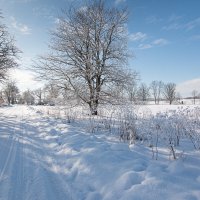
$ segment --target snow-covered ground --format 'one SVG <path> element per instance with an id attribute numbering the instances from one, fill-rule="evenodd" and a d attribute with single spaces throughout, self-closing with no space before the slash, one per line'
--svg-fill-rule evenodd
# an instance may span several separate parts
<path id="1" fill-rule="evenodd" d="M 54 116 L 51 112 L 55 112 L 55 108 L 31 106 L 0 107 L 0 200 L 121 200 L 154 200 L 158 199 L 175 200 L 196 200 L 200 199 L 200 151 L 193 148 L 189 141 L 183 140 L 181 145 L 184 145 L 184 151 L 180 147 L 176 151 L 180 153 L 176 160 L 172 159 L 168 148 L 164 146 L 158 146 L 158 159 L 152 158 L 152 148 L 139 142 L 130 145 L 126 142 L 120 141 L 118 135 L 103 131 L 88 131 L 83 119 L 76 120 L 72 117 L 67 119 L 59 117 L 59 110 Z M 139 107 L 137 111 L 142 117 L 151 115 L 154 116 L 159 112 L 163 113 L 169 110 L 177 110 L 177 106 L 152 106 Z M 86 119 L 89 124 L 90 119 Z M 190 109 L 188 107 L 185 112 Z"/>

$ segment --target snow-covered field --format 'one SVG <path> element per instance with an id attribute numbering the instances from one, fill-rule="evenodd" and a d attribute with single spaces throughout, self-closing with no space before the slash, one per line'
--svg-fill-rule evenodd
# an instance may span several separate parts
<path id="1" fill-rule="evenodd" d="M 200 133 L 199 124 L 200 111 L 198 106 L 184 106 L 180 107 L 176 106 L 157 106 L 151 105 L 138 107 L 135 111 L 137 115 L 134 122 L 137 133 L 145 134 L 142 141 L 137 141 L 125 142 L 119 139 L 119 131 L 122 129 L 117 129 L 116 114 L 113 110 L 112 118 L 109 116 L 102 118 L 92 118 L 86 115 L 83 117 L 79 116 L 84 110 L 77 112 L 70 110 L 63 113 L 61 109 L 57 107 L 24 106 L 0 107 L 0 200 L 121 200 L 164 200 L 196 200 L 200 199 L 200 164 L 199 137 Z M 174 135 L 180 137 L 180 144 L 176 146 L 168 141 L 175 142 Z M 175 161 L 170 150 L 170 145 L 174 146 L 174 152 L 176 156 Z M 102 113 L 106 116 L 106 108 Z M 188 135 L 184 133 L 192 133 Z"/>

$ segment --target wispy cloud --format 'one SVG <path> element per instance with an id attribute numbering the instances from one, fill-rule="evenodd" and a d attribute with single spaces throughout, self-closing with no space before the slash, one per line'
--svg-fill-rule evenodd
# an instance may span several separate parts
<path id="1" fill-rule="evenodd" d="M 11 17 L 11 26 L 22 34 L 26 35 L 31 34 L 31 30 L 27 25 L 17 22 L 17 20 L 13 17 Z"/>
<path id="2" fill-rule="evenodd" d="M 159 46 L 163 46 L 168 44 L 170 42 L 168 40 L 161 38 L 155 40 L 151 43 L 154 45 Z"/>
<path id="3" fill-rule="evenodd" d="M 165 26 L 162 27 L 162 29 L 167 31 L 174 30 L 178 30 L 183 28 L 184 27 L 180 24 L 176 23 L 173 23 L 169 24 Z"/>
<path id="4" fill-rule="evenodd" d="M 169 17 L 168 21 L 171 22 L 176 22 L 183 18 L 184 17 L 179 15 L 173 14 L 172 13 Z"/>
<path id="5" fill-rule="evenodd" d="M 55 21 L 55 15 L 56 11 L 54 7 L 47 7 L 49 8 L 42 6 L 37 7 L 33 8 L 33 12 L 35 16 L 40 17 L 41 17 L 52 20 L 53 21 Z"/>
<path id="6" fill-rule="evenodd" d="M 126 0 L 115 0 L 115 4 L 118 4 L 126 2 Z"/>
<path id="7" fill-rule="evenodd" d="M 150 16 L 146 18 L 146 22 L 149 24 L 155 24 L 159 23 L 163 21 L 163 19 L 159 17 L 152 15 L 154 16 Z"/>
<path id="8" fill-rule="evenodd" d="M 185 26 L 187 29 L 187 30 L 191 30 L 197 27 L 200 27 L 200 17 L 197 18 L 187 23 Z"/>
<path id="9" fill-rule="evenodd" d="M 141 44 L 137 47 L 142 50 L 145 49 L 149 49 L 153 47 L 153 45 L 151 44 Z"/>
<path id="10" fill-rule="evenodd" d="M 176 15 L 177 14 L 172 14 L 172 16 L 171 14 L 167 20 L 167 25 L 163 26 L 162 29 L 167 31 L 174 30 L 178 30 L 183 28 L 183 24 L 181 22 L 182 16 Z"/>
<path id="11" fill-rule="evenodd" d="M 193 90 L 197 90 L 199 93 L 200 91 L 199 87 L 200 83 L 200 78 L 196 78 L 198 79 L 194 79 L 183 82 L 178 84 L 176 88 L 179 93 L 183 96 L 185 97 L 190 96 L 191 96 L 191 94 Z"/>
<path id="12" fill-rule="evenodd" d="M 158 38 L 160 39 L 153 40 L 152 42 L 144 44 L 142 43 L 138 45 L 138 49 L 142 50 L 147 49 L 154 48 L 155 47 L 164 46 L 170 43 L 169 42 L 169 41 L 163 38 Z"/>
<path id="13" fill-rule="evenodd" d="M 133 33 L 129 35 L 129 37 L 131 41 L 145 41 L 143 40 L 147 39 L 147 34 L 140 32 L 136 32 L 138 33 Z"/>
<path id="14" fill-rule="evenodd" d="M 171 15 L 168 20 L 168 24 L 162 27 L 162 29 L 167 31 L 174 30 L 184 30 L 189 31 L 198 27 L 200 27 L 200 17 L 197 18 L 187 22 L 183 22 L 180 20 L 184 17 L 181 16 Z"/>

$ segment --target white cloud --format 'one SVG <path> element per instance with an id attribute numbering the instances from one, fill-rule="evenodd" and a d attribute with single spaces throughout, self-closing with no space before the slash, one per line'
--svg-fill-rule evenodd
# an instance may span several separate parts
<path id="1" fill-rule="evenodd" d="M 183 18 L 184 17 L 179 15 L 173 14 L 169 17 L 168 21 L 171 22 L 176 22 Z"/>
<path id="2" fill-rule="evenodd" d="M 19 69 L 15 69 L 10 71 L 10 76 L 12 80 L 16 81 L 18 88 L 19 86 L 20 91 L 24 91 L 28 89 L 29 89 L 33 90 L 41 87 L 45 84 L 41 82 L 35 80 L 35 76 L 34 75 L 31 71 Z"/>
<path id="3" fill-rule="evenodd" d="M 33 12 L 35 16 L 44 18 L 49 20 L 53 20 L 51 21 L 55 22 L 55 15 L 56 11 L 55 7 L 51 6 L 48 7 L 48 8 L 44 6 L 38 6 L 40 7 L 35 7 L 33 8 Z"/>
<path id="4" fill-rule="evenodd" d="M 200 78 L 196 78 L 198 79 L 194 79 L 190 80 L 177 84 L 177 88 L 176 88 L 179 93 L 184 97 L 192 96 L 191 94 L 193 90 L 197 90 L 200 94 Z"/>
<path id="5" fill-rule="evenodd" d="M 131 41 L 145 41 L 143 40 L 147 39 L 147 34 L 141 32 L 137 32 L 137 33 L 130 34 L 129 37 Z"/>
<path id="6" fill-rule="evenodd" d="M 142 50 L 145 49 L 149 49 L 153 47 L 151 44 L 141 44 L 137 47 Z"/>
<path id="7" fill-rule="evenodd" d="M 183 28 L 184 24 L 183 24 L 179 21 L 184 17 L 180 16 L 176 15 L 177 14 L 173 14 L 169 16 L 168 21 L 167 19 L 168 24 L 162 27 L 162 29 L 167 31 L 172 30 L 178 30 Z"/>
<path id="8" fill-rule="evenodd" d="M 115 4 L 118 4 L 126 2 L 126 0 L 115 0 Z"/>
<path id="9" fill-rule="evenodd" d="M 17 22 L 15 18 L 13 17 L 11 17 L 11 26 L 21 33 L 21 34 L 28 35 L 26 34 L 31 34 L 31 30 L 27 25 Z"/>
<path id="10" fill-rule="evenodd" d="M 158 38 L 160 39 L 157 39 L 148 44 L 140 44 L 138 47 L 138 49 L 144 50 L 145 49 L 149 49 L 155 47 L 167 45 L 169 42 L 169 41 L 163 38 Z"/>
<path id="11" fill-rule="evenodd" d="M 198 27 L 200 27 L 200 17 L 197 18 L 187 22 L 188 23 L 181 23 L 180 20 L 181 19 L 183 18 L 181 16 L 177 16 L 173 15 L 169 18 L 168 22 L 171 22 L 166 25 L 162 27 L 162 29 L 167 31 L 172 30 L 179 30 L 181 29 L 189 31 Z"/>
<path id="12" fill-rule="evenodd" d="M 27 70 L 27 67 L 30 67 L 32 64 L 32 56 L 30 55 L 25 55 L 20 59 L 19 64 L 19 65 L 23 67 L 21 68 L 16 68 L 9 71 L 9 75 L 11 79 L 12 80 L 16 81 L 17 86 L 18 86 L 20 91 L 22 92 L 28 89 L 33 90 L 44 86 L 44 82 L 36 80 L 36 76 L 33 71 L 29 70 Z"/>
<path id="13" fill-rule="evenodd" d="M 40 81 L 36 80 L 36 74 L 32 71 L 27 69 L 29 68 L 31 69 L 32 64 L 33 66 L 33 62 L 32 60 L 34 56 L 35 55 L 30 54 L 26 54 L 24 53 L 20 60 L 18 62 L 20 67 L 22 68 L 16 68 L 9 71 L 9 76 L 11 79 L 12 80 L 16 81 L 16 83 L 20 91 L 21 92 L 22 92 L 28 89 L 32 90 L 37 89 L 43 87 L 45 83 L 44 81 Z"/>
<path id="14" fill-rule="evenodd" d="M 154 16 L 150 16 L 146 18 L 146 22 L 149 24 L 155 24 L 159 23 L 163 21 L 163 19 L 159 17 L 152 15 Z"/>
<path id="15" fill-rule="evenodd" d="M 163 27 L 162 28 L 162 29 L 167 31 L 172 30 L 178 30 L 182 28 L 182 25 L 181 25 L 177 23 L 172 23 Z"/>
<path id="16" fill-rule="evenodd" d="M 195 28 L 200 26 L 200 17 L 197 18 L 187 23 L 185 26 L 187 30 L 191 30 Z"/>
<path id="17" fill-rule="evenodd" d="M 168 40 L 161 38 L 155 40 L 151 43 L 154 45 L 161 46 L 165 45 L 169 43 Z"/>

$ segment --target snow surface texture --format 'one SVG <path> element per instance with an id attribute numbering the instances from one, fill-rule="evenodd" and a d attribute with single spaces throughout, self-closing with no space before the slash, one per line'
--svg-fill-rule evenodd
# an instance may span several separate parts
<path id="1" fill-rule="evenodd" d="M 81 122 L 76 121 L 72 122 L 73 118 L 67 119 L 63 119 L 56 117 L 49 117 L 45 114 L 45 108 L 40 110 L 38 107 L 18 106 L 13 107 L 4 107 L 0 108 L 0 200 L 119 200 L 154 200 L 159 199 L 174 200 L 196 200 L 200 199 L 200 152 L 189 147 L 182 157 L 176 160 L 169 159 L 168 149 L 162 148 L 161 152 L 157 160 L 152 159 L 152 153 L 150 147 L 139 144 L 128 145 L 127 143 L 120 142 L 116 136 L 108 133 L 88 133 Z"/>

